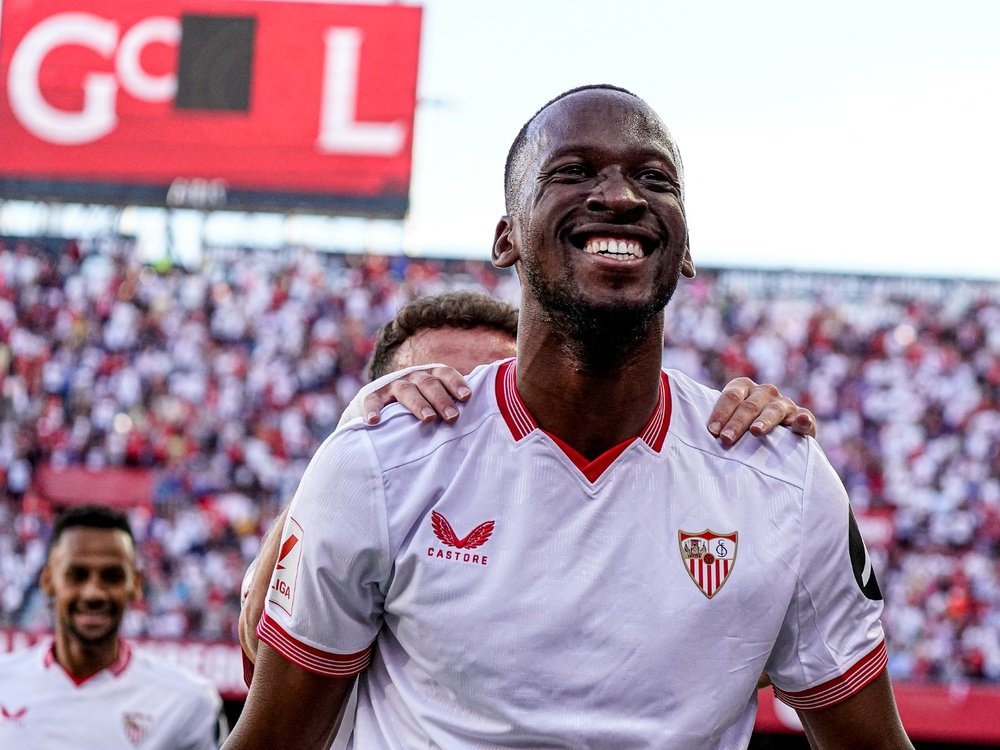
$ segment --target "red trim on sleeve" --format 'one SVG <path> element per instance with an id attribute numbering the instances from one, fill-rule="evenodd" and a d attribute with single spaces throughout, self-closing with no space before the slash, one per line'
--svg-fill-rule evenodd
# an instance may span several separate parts
<path id="1" fill-rule="evenodd" d="M 247 688 L 251 687 L 252 680 L 254 672 L 254 663 L 250 660 L 245 651 L 241 647 L 241 652 L 243 675 L 244 682 Z"/>
<path id="2" fill-rule="evenodd" d="M 315 674 L 334 677 L 350 677 L 362 672 L 370 663 L 372 650 L 371 646 L 354 654 L 339 654 L 324 651 L 303 643 L 288 633 L 274 620 L 265 613 L 261 617 L 257 627 L 258 638 L 293 663 Z"/>
<path id="3" fill-rule="evenodd" d="M 835 705 L 855 695 L 883 672 L 887 664 L 887 652 L 884 640 L 858 661 L 843 674 L 819 685 L 799 692 L 786 692 L 774 685 L 773 691 L 776 697 L 791 707 L 798 710 L 817 710 Z"/>

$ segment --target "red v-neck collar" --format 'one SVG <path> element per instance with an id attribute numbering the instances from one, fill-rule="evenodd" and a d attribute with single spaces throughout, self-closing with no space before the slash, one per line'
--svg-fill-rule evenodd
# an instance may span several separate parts
<path id="1" fill-rule="evenodd" d="M 613 447 L 593 460 L 589 460 L 557 436 L 543 430 L 585 476 L 591 483 L 595 482 L 608 467 L 638 437 L 658 453 L 661 449 L 669 426 L 671 407 L 669 384 L 666 373 L 661 372 L 657 405 L 640 434 Z M 519 441 L 539 427 L 521 398 L 516 387 L 516 361 L 512 360 L 500 365 L 496 376 L 495 387 L 499 409 L 515 441 Z"/>
<path id="2" fill-rule="evenodd" d="M 120 639 L 117 660 L 107 667 L 93 674 L 80 678 L 71 674 L 57 661 L 55 653 L 55 642 L 53 641 L 51 647 L 44 653 L 43 664 L 46 669 L 53 667 L 60 669 L 77 687 L 107 670 L 115 677 L 119 676 L 126 670 L 131 658 L 131 649 L 126 641 Z"/>

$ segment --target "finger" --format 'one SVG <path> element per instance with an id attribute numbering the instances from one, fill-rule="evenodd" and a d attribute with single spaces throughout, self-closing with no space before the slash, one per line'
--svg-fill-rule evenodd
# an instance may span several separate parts
<path id="1" fill-rule="evenodd" d="M 451 367 L 444 366 L 433 368 L 429 371 L 430 375 L 439 379 L 444 387 L 453 398 L 461 401 L 465 401 L 470 397 L 472 392 L 466 380 L 459 371 Z"/>
<path id="2" fill-rule="evenodd" d="M 762 673 L 758 679 L 757 686 L 757 690 L 770 686 L 772 683 L 770 678 L 767 673 Z"/>
<path id="3" fill-rule="evenodd" d="M 362 412 L 365 422 L 369 424 L 375 424 L 379 422 L 381 409 L 391 403 L 396 401 L 392 388 L 394 383 L 399 381 L 393 381 L 365 396 L 362 402 Z"/>
<path id="4" fill-rule="evenodd" d="M 804 436 L 817 438 L 817 421 L 815 415 L 809 410 L 802 407 L 797 407 L 792 414 L 783 421 L 783 424 L 797 434 Z"/>
<path id="5" fill-rule="evenodd" d="M 740 377 L 732 380 L 726 385 L 717 401 L 709 418 L 708 429 L 712 434 L 718 437 L 724 426 L 731 418 L 742 402 L 746 399 L 755 383 L 747 377 Z"/>
<path id="6" fill-rule="evenodd" d="M 437 413 L 432 405 L 424 396 L 420 388 L 415 383 L 405 379 L 399 379 L 389 384 L 389 388 L 395 400 L 405 407 L 422 422 L 428 423 L 437 419 Z"/>
<path id="7" fill-rule="evenodd" d="M 783 397 L 775 401 L 769 401 L 754 419 L 748 431 L 754 436 L 761 437 L 771 433 L 776 426 L 784 424 L 789 418 L 789 414 L 794 412 L 796 405 L 789 399 Z"/>
<path id="8" fill-rule="evenodd" d="M 781 396 L 776 387 L 768 384 L 755 386 L 747 397 L 738 406 L 721 430 L 720 438 L 724 444 L 729 445 L 735 442 L 754 427 L 753 434 L 761 434 L 757 430 L 768 430 L 779 424 L 786 414 L 791 401 Z"/>
<path id="9" fill-rule="evenodd" d="M 429 416 L 430 421 L 440 416 L 445 422 L 451 422 L 458 418 L 459 413 L 455 405 L 455 397 L 449 388 L 447 383 L 435 375 L 428 374 L 423 377 L 414 378 L 413 383 L 423 400 L 428 403 L 433 410 L 433 414 Z M 461 390 L 459 386 L 452 377 L 450 381 L 456 390 Z M 447 368 L 461 380 L 461 375 L 451 368 Z"/>

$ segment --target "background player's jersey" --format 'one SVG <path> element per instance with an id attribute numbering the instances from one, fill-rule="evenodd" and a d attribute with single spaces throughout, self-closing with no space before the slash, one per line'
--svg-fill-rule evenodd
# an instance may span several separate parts
<path id="1" fill-rule="evenodd" d="M 766 669 L 785 698 L 808 709 L 831 705 L 855 693 L 881 672 L 885 662 L 877 584 L 852 562 L 850 513 L 844 489 L 815 442 L 784 431 L 725 449 L 704 428 L 717 394 L 674 371 L 664 375 L 659 405 L 640 437 L 590 463 L 536 425 L 516 394 L 514 365 L 511 361 L 477 369 L 469 379 L 474 394 L 454 425 L 424 426 L 400 409 L 389 410 L 375 428 L 354 424 L 329 438 L 309 466 L 291 508 L 259 635 L 286 657 L 315 672 L 342 676 L 363 670 L 355 734 L 356 748 L 468 747 L 671 748 L 740 747 L 749 741 L 757 677 Z"/>
<path id="2" fill-rule="evenodd" d="M 118 663 L 77 683 L 54 659 L 51 643 L 44 644 L 0 657 L 0 748 L 17 748 L 21 750 L 44 750 L 58 748 L 90 748 L 107 750 L 215 750 L 221 699 L 213 686 L 202 677 L 190 674 L 122 644 Z"/>

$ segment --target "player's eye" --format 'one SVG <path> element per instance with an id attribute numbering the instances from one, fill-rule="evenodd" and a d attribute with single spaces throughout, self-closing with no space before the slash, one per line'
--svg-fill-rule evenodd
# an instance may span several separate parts
<path id="1" fill-rule="evenodd" d="M 124 568 L 115 568 L 103 569 L 101 576 L 103 581 L 108 584 L 120 584 L 125 581 L 126 575 Z"/>
<path id="2" fill-rule="evenodd" d="M 67 577 L 69 581 L 75 584 L 82 584 L 89 578 L 89 571 L 87 568 L 78 566 L 71 566 L 67 572 Z"/>
<path id="3" fill-rule="evenodd" d="M 578 163 L 569 163 L 553 169 L 553 174 L 558 177 L 575 178 L 583 178 L 589 176 L 590 170 L 584 164 Z"/>
<path id="4" fill-rule="evenodd" d="M 648 185 L 655 187 L 673 187 L 674 183 L 673 179 L 665 172 L 659 169 L 653 168 L 642 169 L 636 176 L 636 179 Z"/>

